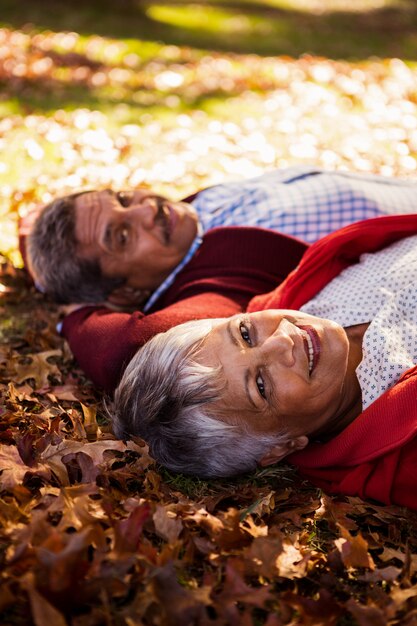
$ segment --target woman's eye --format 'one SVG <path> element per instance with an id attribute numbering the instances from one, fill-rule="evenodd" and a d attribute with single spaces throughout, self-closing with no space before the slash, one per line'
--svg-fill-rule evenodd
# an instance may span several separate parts
<path id="1" fill-rule="evenodd" d="M 116 197 L 121 206 L 125 208 L 129 207 L 132 201 L 132 193 L 128 192 L 118 192 L 117 194 L 116 192 Z"/>
<path id="2" fill-rule="evenodd" d="M 245 324 L 241 323 L 240 322 L 239 329 L 240 333 L 243 340 L 249 345 L 253 344 L 252 343 L 249 332 L 246 327 Z"/>
<path id="3" fill-rule="evenodd" d="M 261 396 L 265 399 L 266 399 L 266 395 L 265 386 L 261 375 L 258 375 L 256 379 L 256 384 L 259 392 Z"/>

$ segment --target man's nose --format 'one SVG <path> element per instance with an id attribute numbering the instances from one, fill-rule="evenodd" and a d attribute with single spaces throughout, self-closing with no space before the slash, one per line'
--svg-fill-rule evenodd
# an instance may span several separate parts
<path id="1" fill-rule="evenodd" d="M 278 329 L 275 333 L 271 335 L 262 343 L 261 348 L 263 352 L 263 357 L 268 360 L 268 363 L 272 364 L 276 362 L 287 367 L 293 366 L 295 361 L 294 352 L 294 341 L 287 333 Z"/>
<path id="2" fill-rule="evenodd" d="M 129 210 L 134 214 L 136 218 L 144 229 L 149 230 L 153 229 L 155 225 L 156 218 L 158 213 L 158 207 L 155 199 L 147 198 L 129 207 Z"/>

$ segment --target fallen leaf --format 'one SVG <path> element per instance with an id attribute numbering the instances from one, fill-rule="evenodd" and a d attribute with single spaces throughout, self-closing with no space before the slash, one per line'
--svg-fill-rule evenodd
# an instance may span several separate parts
<path id="1" fill-rule="evenodd" d="M 99 431 L 99 429 L 96 418 L 97 410 L 97 406 L 88 407 L 82 403 L 81 403 L 84 419 L 84 427 L 89 441 L 93 441 L 97 439 L 97 435 Z"/>
<path id="2" fill-rule="evenodd" d="M 353 615 L 359 626 L 387 626 L 387 622 L 384 610 L 376 606 L 364 606 L 359 604 L 352 598 L 346 602 L 346 609 Z"/>
<path id="3" fill-rule="evenodd" d="M 227 562 L 225 570 L 225 583 L 222 592 L 216 596 L 216 604 L 229 606 L 234 605 L 239 602 L 260 608 L 266 607 L 264 606 L 271 598 L 270 585 L 264 585 L 257 587 L 250 587 L 244 580 L 239 570 L 239 561 L 230 559 Z"/>
<path id="4" fill-rule="evenodd" d="M 156 599 L 163 616 L 163 623 L 169 626 L 177 626 L 181 625 L 188 626 L 199 623 L 204 614 L 204 608 L 207 604 L 211 604 L 210 594 L 210 590 L 206 589 L 193 591 L 186 589 L 179 584 L 177 578 L 173 564 L 170 563 L 165 566 L 157 569 L 154 574 L 151 588 Z"/>
<path id="5" fill-rule="evenodd" d="M 29 596 L 33 620 L 34 620 L 35 626 L 44 626 L 48 625 L 52 626 L 67 626 L 67 622 L 61 612 L 57 610 L 54 606 L 47 601 L 45 597 L 40 594 L 35 588 L 31 579 L 30 582 L 26 586 Z"/>
<path id="6" fill-rule="evenodd" d="M 310 556 L 309 550 L 304 553 L 288 538 L 283 538 L 282 550 L 277 559 L 277 565 L 279 576 L 292 579 L 293 578 L 301 578 L 305 576 L 306 571 Z"/>
<path id="7" fill-rule="evenodd" d="M 250 568 L 255 572 L 266 578 L 274 578 L 279 575 L 278 558 L 283 549 L 282 540 L 277 537 L 258 537 L 253 540 L 249 547 L 245 548 L 243 553 L 245 558 L 250 562 Z"/>
<path id="8" fill-rule="evenodd" d="M 368 544 L 360 532 L 355 536 L 351 535 L 348 530 L 339 525 L 342 536 L 341 538 L 335 540 L 335 544 L 340 553 L 344 565 L 348 568 L 353 568 L 364 567 L 372 570 L 376 567 L 371 555 L 368 553 Z"/>
<path id="9" fill-rule="evenodd" d="M 1 473 L 0 478 L 1 489 L 10 490 L 22 483 L 27 473 L 29 472 L 48 479 L 50 476 L 50 469 L 44 464 L 37 464 L 31 467 L 27 466 L 23 461 L 18 451 L 16 446 L 2 444 L 0 447 L 0 469 Z"/>
<path id="10" fill-rule="evenodd" d="M 161 505 L 156 505 L 155 511 L 152 517 L 155 525 L 155 529 L 158 535 L 168 542 L 173 543 L 177 540 L 182 531 L 183 527 L 181 520 L 177 518 L 175 512 L 170 510 L 169 508 Z"/>
<path id="11" fill-rule="evenodd" d="M 367 572 L 364 574 L 357 577 L 358 580 L 362 580 L 368 582 L 379 582 L 383 581 L 392 582 L 398 580 L 401 575 L 402 571 L 401 569 L 394 566 L 388 566 L 381 569 L 376 569 L 371 572 Z"/>
<path id="12" fill-rule="evenodd" d="M 62 457 L 70 454 L 74 454 L 81 452 L 91 458 L 94 465 L 100 465 L 103 461 L 104 453 L 108 450 L 114 450 L 123 452 L 131 449 L 139 451 L 141 449 L 132 442 L 125 443 L 118 440 L 110 439 L 87 443 L 70 440 L 65 440 L 56 445 L 50 445 L 44 450 L 40 456 L 41 461 L 56 474 L 62 485 L 68 485 L 69 483 L 67 471 L 65 465 L 62 460 Z"/>
<path id="13" fill-rule="evenodd" d="M 125 553 L 135 552 L 139 541 L 142 534 L 143 526 L 150 516 L 151 510 L 148 503 L 138 505 L 135 509 L 133 509 L 128 518 L 120 521 L 115 526 L 115 552 L 119 554 L 127 552 Z"/>

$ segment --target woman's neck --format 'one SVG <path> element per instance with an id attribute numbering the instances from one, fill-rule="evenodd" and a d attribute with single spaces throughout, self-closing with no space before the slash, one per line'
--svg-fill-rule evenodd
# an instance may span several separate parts
<path id="1" fill-rule="evenodd" d="M 360 355 L 359 364 L 362 359 L 362 350 L 363 338 L 366 331 L 369 326 L 370 322 L 346 327 L 345 330 L 346 334 L 349 340 L 350 345 L 350 349 L 352 352 L 352 349 L 359 350 Z"/>
<path id="2" fill-rule="evenodd" d="M 342 412 L 337 414 L 322 428 L 312 436 L 312 441 L 319 441 L 324 442 L 329 440 L 337 435 L 345 429 L 362 411 L 362 404 L 361 389 L 356 374 L 356 369 L 362 360 L 363 355 L 362 348 L 364 335 L 370 323 L 364 323 L 344 328 L 349 341 L 349 352 L 346 376 L 349 376 L 353 382 L 351 386 L 353 390 L 352 397 Z"/>

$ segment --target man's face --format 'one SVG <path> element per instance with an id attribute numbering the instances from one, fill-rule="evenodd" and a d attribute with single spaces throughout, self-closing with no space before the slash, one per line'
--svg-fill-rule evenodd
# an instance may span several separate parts
<path id="1" fill-rule="evenodd" d="M 147 189 L 141 189 L 130 192 L 113 192 L 109 190 L 86 192 L 75 199 L 75 232 L 78 243 L 78 253 L 80 257 L 99 261 L 104 276 L 125 278 L 127 286 L 137 289 L 150 290 L 156 289 L 184 257 L 189 249 L 197 233 L 197 216 L 193 207 L 187 203 L 169 201 Z"/>

